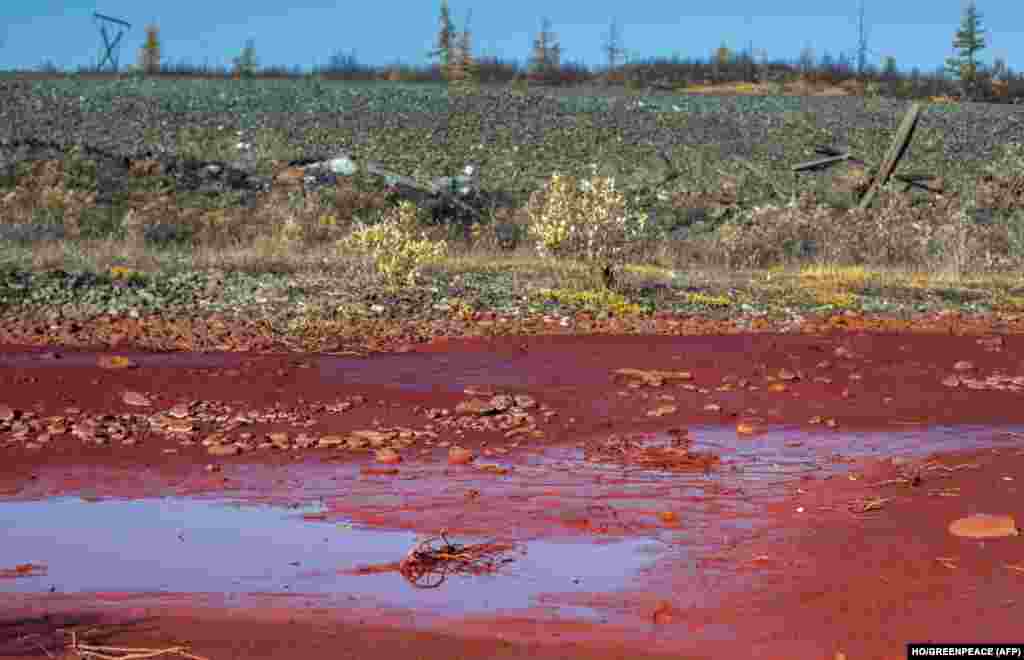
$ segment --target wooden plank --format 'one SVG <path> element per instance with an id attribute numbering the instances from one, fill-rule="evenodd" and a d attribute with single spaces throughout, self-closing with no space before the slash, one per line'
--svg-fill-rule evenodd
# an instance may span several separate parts
<path id="1" fill-rule="evenodd" d="M 857 208 L 864 209 L 868 208 L 873 201 L 878 191 L 888 180 L 909 143 L 918 119 L 921 107 L 920 103 L 913 103 L 903 119 L 897 133 L 888 151 L 880 169 L 879 174 Z"/>
<path id="2" fill-rule="evenodd" d="M 850 154 L 847 153 L 839 155 L 831 156 L 826 158 L 810 161 L 792 166 L 792 171 L 797 172 L 812 169 L 816 169 L 824 166 L 851 159 Z"/>

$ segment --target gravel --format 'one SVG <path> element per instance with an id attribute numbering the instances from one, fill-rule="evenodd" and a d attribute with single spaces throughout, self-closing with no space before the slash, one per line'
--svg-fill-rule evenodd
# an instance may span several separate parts
<path id="1" fill-rule="evenodd" d="M 452 96 L 445 113 L 378 111 L 357 106 L 343 112 L 243 113 L 227 111 L 205 112 L 171 112 L 162 107 L 157 96 L 125 96 L 116 98 L 108 110 L 84 112 L 78 98 L 34 93 L 30 81 L 0 81 L 0 167 L 22 157 L 54 157 L 41 148 L 31 155 L 13 148 L 9 141 L 35 138 L 63 145 L 84 144 L 101 152 L 137 159 L 175 153 L 175 136 L 181 129 L 203 127 L 234 130 L 277 129 L 290 144 L 313 157 L 324 157 L 349 146 L 333 142 L 307 142 L 311 136 L 324 136 L 324 130 L 340 130 L 358 144 L 370 135 L 393 128 L 421 128 L 429 133 L 429 149 L 446 150 L 452 143 L 452 125 L 473 118 L 483 144 L 501 134 L 521 145 L 537 145 L 553 128 L 572 126 L 574 112 L 561 103 L 580 103 L 580 97 L 567 95 L 559 100 L 557 91 L 532 92 L 527 98 L 494 89 L 473 97 Z M 607 107 L 589 115 L 594 128 L 615 130 L 625 141 L 652 142 L 660 146 L 716 144 L 723 157 L 748 155 L 759 149 L 791 164 L 805 154 L 785 154 L 770 142 L 770 133 L 789 118 L 808 118 L 815 127 L 828 133 L 834 145 L 848 144 L 855 130 L 894 131 L 909 104 L 902 100 L 880 99 L 873 108 L 857 97 L 685 97 L 657 95 L 644 99 L 670 111 L 673 105 L 686 109 L 685 126 L 658 118 L 662 114 L 635 109 L 627 99 L 613 99 Z M 951 162 L 992 160 L 997 147 L 1009 142 L 1024 143 L 1024 109 L 1017 106 L 966 103 L 952 108 L 932 103 L 922 110 L 917 131 L 933 129 L 941 136 L 941 157 Z M 913 143 L 906 157 L 913 158 Z"/>

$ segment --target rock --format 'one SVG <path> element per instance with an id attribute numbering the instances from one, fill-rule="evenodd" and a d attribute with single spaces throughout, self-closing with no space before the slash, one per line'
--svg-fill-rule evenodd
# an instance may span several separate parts
<path id="1" fill-rule="evenodd" d="M 240 454 L 242 450 L 236 445 L 230 444 L 228 445 L 212 445 L 207 448 L 207 453 L 212 456 L 234 456 Z"/>
<path id="2" fill-rule="evenodd" d="M 348 442 L 344 437 L 337 435 L 328 435 L 320 438 L 317 444 L 320 448 L 330 448 L 339 447 L 344 445 Z"/>
<path id="3" fill-rule="evenodd" d="M 949 532 L 956 536 L 977 539 L 999 538 L 1019 535 L 1020 531 L 1016 526 L 1014 518 L 1008 515 L 977 514 L 952 521 L 948 528 Z"/>
<path id="4" fill-rule="evenodd" d="M 357 430 L 349 433 L 354 438 L 363 441 L 375 448 L 379 448 L 390 442 L 396 438 L 398 434 L 395 432 L 387 432 L 372 430 Z"/>
<path id="5" fill-rule="evenodd" d="M 122 396 L 122 400 L 129 405 L 142 407 L 151 405 L 151 400 L 141 393 L 133 391 L 125 391 Z"/>
<path id="6" fill-rule="evenodd" d="M 479 398 L 474 398 L 467 401 L 460 402 L 455 409 L 456 414 L 473 414 L 483 416 L 496 414 L 499 411 L 493 405 L 491 401 L 486 401 Z"/>
<path id="7" fill-rule="evenodd" d="M 290 449 L 291 445 L 287 432 L 273 432 L 267 434 L 267 439 L 275 448 L 285 450 Z"/>
<path id="8" fill-rule="evenodd" d="M 376 460 L 381 463 L 390 464 L 395 464 L 401 462 L 401 457 L 394 449 L 384 448 L 376 451 Z"/>
<path id="9" fill-rule="evenodd" d="M 356 437 L 351 437 L 346 440 L 346 444 L 349 450 L 356 450 L 365 449 L 369 447 L 370 445 L 369 441 L 362 438 Z"/>
<path id="10" fill-rule="evenodd" d="M 533 397 L 526 395 L 515 395 L 514 398 L 516 406 L 525 410 L 536 408 L 538 404 Z"/>
<path id="11" fill-rule="evenodd" d="M 677 410 L 677 406 L 671 405 L 663 405 L 651 410 L 647 412 L 647 417 L 661 417 L 667 415 L 674 414 Z"/>
<path id="12" fill-rule="evenodd" d="M 449 449 L 448 456 L 448 462 L 453 465 L 468 464 L 474 460 L 474 454 L 469 450 L 458 446 L 454 446 Z"/>
<path id="13" fill-rule="evenodd" d="M 503 250 L 510 251 L 515 250 L 518 246 L 520 239 L 521 231 L 518 225 L 512 222 L 497 222 L 494 227 L 495 237 L 499 247 Z"/>
<path id="14" fill-rule="evenodd" d="M 299 433 L 294 442 L 300 449 L 307 449 L 319 444 L 318 441 L 315 437 L 305 433 Z"/>
<path id="15" fill-rule="evenodd" d="M 167 411 L 167 415 L 176 419 L 183 419 L 190 416 L 190 406 L 187 404 L 181 403 L 183 404 L 177 404 Z"/>
<path id="16" fill-rule="evenodd" d="M 129 172 L 130 176 L 137 177 L 144 177 L 157 176 L 162 173 L 162 168 L 160 162 L 156 160 L 141 159 L 132 161 L 130 165 Z"/>
<path id="17" fill-rule="evenodd" d="M 515 401 L 513 397 L 508 395 L 503 394 L 501 395 L 497 395 L 491 398 L 490 404 L 493 409 L 499 412 L 504 412 L 515 405 Z"/>
<path id="18" fill-rule="evenodd" d="M 297 187 L 302 185 L 305 174 L 305 169 L 298 167 L 290 167 L 275 175 L 273 180 L 275 184 L 292 187 L 293 186 Z"/>
<path id="19" fill-rule="evenodd" d="M 97 360 L 98 366 L 105 369 L 113 369 L 134 368 L 138 367 L 138 364 L 126 357 L 115 355 L 102 355 Z"/>
<path id="20" fill-rule="evenodd" d="M 674 607 L 673 609 L 672 604 L 667 601 L 660 601 L 654 609 L 652 616 L 653 623 L 657 625 L 663 625 L 672 623 L 675 619 L 673 615 Z"/>

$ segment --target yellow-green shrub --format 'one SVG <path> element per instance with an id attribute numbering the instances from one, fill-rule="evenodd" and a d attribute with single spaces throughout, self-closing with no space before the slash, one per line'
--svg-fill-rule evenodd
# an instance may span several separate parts
<path id="1" fill-rule="evenodd" d="M 537 238 L 537 248 L 541 256 L 555 257 L 570 256 L 583 258 L 593 266 L 600 267 L 622 261 L 634 247 L 631 243 L 641 236 L 646 228 L 647 218 L 642 213 L 631 214 L 623 196 L 615 190 L 614 178 L 596 177 L 596 165 L 594 165 L 595 176 L 589 181 L 580 182 L 573 177 L 555 173 L 541 192 L 532 195 L 527 209 L 531 220 L 529 232 Z"/>
<path id="2" fill-rule="evenodd" d="M 713 296 L 697 292 L 687 294 L 686 299 L 688 303 L 695 305 L 700 305 L 713 308 L 726 307 L 732 305 L 732 301 L 728 298 L 723 296 Z"/>
<path id="3" fill-rule="evenodd" d="M 379 224 L 369 226 L 359 220 L 355 222 L 355 230 L 350 236 L 337 242 L 339 249 L 352 249 L 368 255 L 374 260 L 376 268 L 389 286 L 413 285 L 423 264 L 440 258 L 445 254 L 447 247 L 445 241 L 430 242 L 421 231 L 419 240 L 414 235 L 416 220 L 416 206 L 403 201 L 396 212 L 389 213 Z"/>

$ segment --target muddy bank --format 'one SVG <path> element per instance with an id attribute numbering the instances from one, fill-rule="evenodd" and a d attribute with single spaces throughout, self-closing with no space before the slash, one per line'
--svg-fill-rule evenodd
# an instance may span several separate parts
<path id="1" fill-rule="evenodd" d="M 407 353 L 357 358 L 308 355 L 265 355 L 238 353 L 145 353 L 126 350 L 97 353 L 67 349 L 7 347 L 0 349 L 1 403 L 14 409 L 38 409 L 38 415 L 58 415 L 67 407 L 106 413 L 152 413 L 182 402 L 238 402 L 238 407 L 287 407 L 296 411 L 315 403 L 362 396 L 346 413 L 346 421 L 383 414 L 400 423 L 412 422 L 414 407 L 453 407 L 456 402 L 507 391 L 529 395 L 559 416 L 550 428 L 552 440 L 564 431 L 579 434 L 627 422 L 631 430 L 659 429 L 676 423 L 732 424 L 746 416 L 764 423 L 809 425 L 814 417 L 833 418 L 844 428 L 889 428 L 908 423 L 1017 423 L 1024 419 L 1024 407 L 1015 405 L 1024 393 L 1024 340 L 1020 336 L 992 334 L 969 336 L 834 333 L 826 336 L 763 333 L 754 335 L 700 336 L 539 336 L 440 341 L 406 347 Z M 127 390 L 150 397 L 149 405 L 130 405 L 123 400 Z"/>

